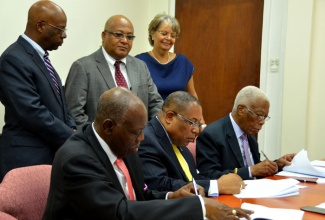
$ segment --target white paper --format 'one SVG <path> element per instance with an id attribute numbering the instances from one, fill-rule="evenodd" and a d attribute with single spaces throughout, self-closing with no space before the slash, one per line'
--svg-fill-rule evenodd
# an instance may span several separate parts
<path id="1" fill-rule="evenodd" d="M 291 209 L 275 208 L 270 208 L 260 205 L 253 204 L 247 203 L 243 203 L 241 206 L 242 209 L 247 209 L 252 210 L 255 212 L 251 215 L 250 215 L 252 220 L 256 219 L 257 218 L 262 218 L 275 220 L 292 219 L 297 220 L 301 220 L 303 217 L 304 212 L 300 210 Z M 241 218 L 239 219 L 243 219 L 245 218 Z"/>
<path id="2" fill-rule="evenodd" d="M 291 165 L 287 166 L 286 166 L 282 169 L 285 171 L 296 173 L 311 175 L 315 177 L 325 177 L 325 168 L 312 166 L 309 160 L 307 155 L 307 151 L 306 151 L 303 149 L 297 154 L 296 155 L 291 162 Z"/>
<path id="3" fill-rule="evenodd" d="M 315 160 L 311 162 L 311 165 L 316 166 L 325 167 L 325 161 Z"/>
<path id="4" fill-rule="evenodd" d="M 325 203 L 322 203 L 318 205 L 315 207 L 324 208 L 325 208 Z"/>
<path id="5" fill-rule="evenodd" d="M 266 179 L 250 180 L 246 180 L 244 181 L 246 185 L 245 187 L 246 188 L 241 190 L 240 194 L 235 194 L 234 196 L 238 198 L 270 198 L 285 197 L 289 196 L 298 195 L 299 193 L 299 188 L 297 187 L 298 181 L 294 179 L 288 178 L 289 179 L 274 180 Z"/>

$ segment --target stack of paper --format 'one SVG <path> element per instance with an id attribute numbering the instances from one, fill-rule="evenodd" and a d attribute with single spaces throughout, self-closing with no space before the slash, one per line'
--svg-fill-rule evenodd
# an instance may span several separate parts
<path id="1" fill-rule="evenodd" d="M 244 181 L 246 185 L 245 187 L 246 188 L 241 190 L 240 194 L 235 194 L 234 196 L 238 198 L 268 198 L 285 197 L 289 196 L 298 195 L 299 193 L 299 188 L 297 187 L 298 181 L 294 179 L 285 179 L 277 180 L 263 179 L 259 179 L 257 180 L 246 180 Z"/>
<path id="2" fill-rule="evenodd" d="M 304 212 L 300 210 L 289 209 L 275 208 L 269 208 L 264 206 L 247 203 L 243 203 L 240 208 L 252 210 L 255 212 L 250 216 L 252 220 L 257 219 L 266 219 L 279 220 L 288 219 L 301 220 L 303 217 Z"/>
<path id="3" fill-rule="evenodd" d="M 312 177 L 320 177 L 325 178 L 325 167 L 319 166 L 324 164 L 324 161 L 320 161 L 310 162 L 307 155 L 307 151 L 303 149 L 294 157 L 291 163 L 293 163 L 291 165 L 287 166 L 284 167 L 282 172 L 281 172 L 276 175 L 291 176 Z M 299 175 L 297 174 L 302 174 L 303 176 Z"/>

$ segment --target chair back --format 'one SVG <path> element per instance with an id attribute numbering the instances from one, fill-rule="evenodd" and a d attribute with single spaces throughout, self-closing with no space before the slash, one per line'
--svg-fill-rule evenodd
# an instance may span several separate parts
<path id="1" fill-rule="evenodd" d="M 49 190 L 51 170 L 52 166 L 50 165 L 36 165 L 25 167 L 17 168 L 10 171 L 6 174 L 0 186 L 0 211 L 9 214 L 17 219 L 24 220 L 41 220 L 44 213 L 45 208 L 47 200 Z"/>

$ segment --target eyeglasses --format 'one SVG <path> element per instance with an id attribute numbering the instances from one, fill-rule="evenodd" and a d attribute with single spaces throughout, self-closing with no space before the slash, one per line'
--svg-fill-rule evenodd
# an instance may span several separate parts
<path id="1" fill-rule="evenodd" d="M 52 27 L 56 29 L 61 31 L 61 34 L 66 33 L 67 29 L 68 28 L 61 28 L 49 23 L 45 21 L 41 21 Z"/>
<path id="2" fill-rule="evenodd" d="M 115 37 L 119 39 L 123 39 L 125 37 L 127 40 L 132 41 L 134 40 L 136 36 L 135 36 L 131 34 L 125 34 L 118 32 L 114 32 L 107 30 L 105 30 L 105 32 L 111 34 Z"/>
<path id="3" fill-rule="evenodd" d="M 260 115 L 259 115 L 255 113 L 246 106 L 245 106 L 250 113 L 256 116 L 257 116 L 258 121 L 263 121 L 263 120 L 267 121 L 271 118 L 269 116 L 265 116 L 267 117 Z"/>
<path id="4" fill-rule="evenodd" d="M 174 39 L 178 38 L 177 34 L 175 33 L 171 33 L 164 31 L 156 31 L 158 32 L 164 37 L 170 36 L 173 40 Z"/>
<path id="5" fill-rule="evenodd" d="M 199 123 L 194 122 L 180 114 L 174 111 L 173 112 L 173 113 L 181 118 L 185 121 L 192 127 L 196 127 L 200 129 L 203 127 L 205 127 L 205 124 Z"/>

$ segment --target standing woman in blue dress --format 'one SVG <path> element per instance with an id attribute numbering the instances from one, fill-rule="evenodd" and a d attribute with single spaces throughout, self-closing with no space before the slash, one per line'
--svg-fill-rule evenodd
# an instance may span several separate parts
<path id="1" fill-rule="evenodd" d="M 193 76 L 194 67 L 187 57 L 181 54 L 176 54 L 170 51 L 177 39 L 180 33 L 180 26 L 178 20 L 171 16 L 164 14 L 157 14 L 149 24 L 148 33 L 148 39 L 151 46 L 153 47 L 151 51 L 139 54 L 136 57 L 144 61 L 148 67 L 152 78 L 158 89 L 158 91 L 164 100 L 170 93 L 177 91 L 186 91 L 194 96 L 198 98 L 195 88 Z M 200 122 L 204 123 L 203 117 Z"/>

